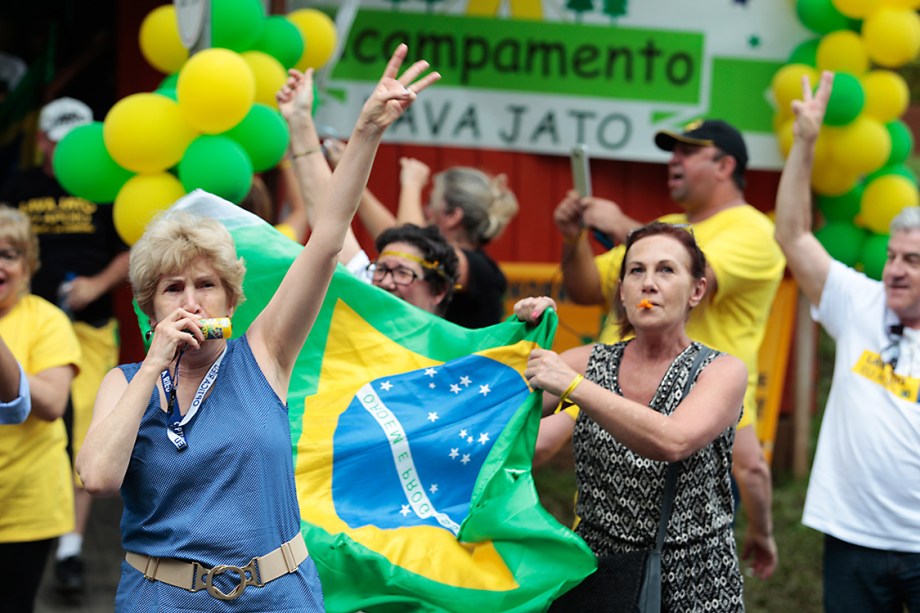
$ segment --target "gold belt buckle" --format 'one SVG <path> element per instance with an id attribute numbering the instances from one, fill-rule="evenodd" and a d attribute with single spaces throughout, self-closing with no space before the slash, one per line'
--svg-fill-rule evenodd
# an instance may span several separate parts
<path id="1" fill-rule="evenodd" d="M 243 593 L 247 585 L 253 585 L 259 587 L 265 584 L 255 578 L 256 570 L 255 566 L 256 562 L 255 557 L 246 566 L 242 567 L 230 565 L 218 565 L 207 571 L 203 576 L 203 581 L 209 594 L 213 597 L 220 600 L 234 600 L 240 597 Z M 227 572 L 237 573 L 239 582 L 230 593 L 225 593 L 218 588 L 213 582 L 214 577 Z"/>

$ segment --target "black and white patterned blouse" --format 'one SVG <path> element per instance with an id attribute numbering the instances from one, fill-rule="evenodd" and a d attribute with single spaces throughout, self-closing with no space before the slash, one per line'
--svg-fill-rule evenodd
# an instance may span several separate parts
<path id="1" fill-rule="evenodd" d="M 662 611 L 743 611 L 742 584 L 732 527 L 733 509 L 730 480 L 734 426 L 728 428 L 707 446 L 685 459 L 682 463 L 662 557 Z M 619 442 L 582 411 L 576 421 L 573 443 L 578 490 L 576 512 L 581 520 L 576 530 L 599 557 L 607 553 L 654 549 L 667 464 L 637 455 Z M 681 400 L 691 366 L 702 345 L 694 341 L 670 365 L 650 404 L 650 408 L 666 415 L 672 414 Z M 622 396 L 618 378 L 619 367 L 627 341 L 612 345 L 596 344 L 588 364 L 586 378 Z M 720 353 L 715 352 L 700 367 L 701 372 Z"/>

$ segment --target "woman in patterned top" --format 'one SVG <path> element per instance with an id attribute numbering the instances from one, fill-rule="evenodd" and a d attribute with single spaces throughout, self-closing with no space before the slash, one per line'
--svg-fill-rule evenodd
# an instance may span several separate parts
<path id="1" fill-rule="evenodd" d="M 597 555 L 654 549 L 667 464 L 682 463 L 662 556 L 662 611 L 743 611 L 742 586 L 732 528 L 731 457 L 734 428 L 739 419 L 746 382 L 746 368 L 738 358 L 716 352 L 704 361 L 688 396 L 681 398 L 694 358 L 703 347 L 686 336 L 685 325 L 690 311 L 703 300 L 707 284 L 705 258 L 687 228 L 654 222 L 629 234 L 620 275 L 618 312 L 624 337 L 633 332 L 635 338 L 612 345 L 599 344 L 577 348 L 560 355 L 539 349 L 532 352 L 525 375 L 533 388 L 544 390 L 544 406 L 550 409 L 570 401 L 581 408 L 573 439 L 578 490 L 578 532 Z M 536 321 L 553 302 L 548 298 L 527 298 L 516 304 L 515 313 L 526 321 Z"/>

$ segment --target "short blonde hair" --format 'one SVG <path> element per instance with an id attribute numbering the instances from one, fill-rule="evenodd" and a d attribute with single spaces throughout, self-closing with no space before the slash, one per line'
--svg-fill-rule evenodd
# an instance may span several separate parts
<path id="1" fill-rule="evenodd" d="M 160 214 L 151 221 L 143 235 L 131 249 L 129 275 L 135 299 L 143 312 L 149 316 L 153 317 L 153 301 L 157 285 L 162 276 L 179 272 L 200 258 L 204 258 L 216 270 L 227 293 L 229 306 L 233 309 L 245 300 L 242 286 L 245 273 L 244 259 L 237 257 L 233 239 L 224 225 L 215 219 L 195 216 L 186 212 L 178 211 Z"/>
<path id="2" fill-rule="evenodd" d="M 0 205 L 0 240 L 5 240 L 11 243 L 14 248 L 22 252 L 25 261 L 29 279 L 33 276 L 40 266 L 40 254 L 38 240 L 32 229 L 29 217 L 17 209 L 4 205 Z M 28 293 L 31 284 L 27 282 L 23 287 L 23 293 Z"/>

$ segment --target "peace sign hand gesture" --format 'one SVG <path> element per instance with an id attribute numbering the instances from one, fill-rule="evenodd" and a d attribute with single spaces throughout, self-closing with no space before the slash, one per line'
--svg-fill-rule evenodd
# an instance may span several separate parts
<path id="1" fill-rule="evenodd" d="M 434 71 L 422 77 L 420 76 L 430 67 L 427 61 L 421 60 L 414 63 L 399 77 L 399 70 L 407 55 L 407 46 L 401 43 L 392 55 L 380 80 L 363 107 L 358 125 L 383 131 L 400 117 L 415 99 L 416 95 L 441 78 L 440 74 Z"/>
<path id="2" fill-rule="evenodd" d="M 812 143 L 817 139 L 823 120 L 832 88 L 834 76 L 832 72 L 823 71 L 817 90 L 813 95 L 808 77 L 804 76 L 802 80 L 802 99 L 792 101 L 792 109 L 796 117 L 793 128 L 795 138 Z"/>

